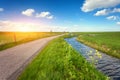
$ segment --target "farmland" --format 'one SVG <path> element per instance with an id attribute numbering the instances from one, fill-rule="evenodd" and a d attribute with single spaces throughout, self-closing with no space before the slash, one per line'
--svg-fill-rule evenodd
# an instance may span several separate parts
<path id="1" fill-rule="evenodd" d="M 81 42 L 94 48 L 103 52 L 107 53 L 107 54 L 115 57 L 120 58 L 120 32 L 90 32 L 92 33 L 89 32 L 87 33 L 78 33 L 74 34 L 77 35 L 77 40 Z"/>
<path id="2" fill-rule="evenodd" d="M 3 50 L 11 47 L 19 44 L 27 42 L 38 39 L 42 38 L 56 35 L 60 34 L 62 33 L 56 32 L 0 32 L 0 50 Z"/>
<path id="3" fill-rule="evenodd" d="M 93 65 L 89 63 L 76 51 L 65 41 L 63 37 L 61 37 L 56 39 L 55 39 L 50 42 L 49 43 L 37 56 L 26 68 L 23 72 L 19 77 L 18 80 L 107 80 L 108 78 L 97 70 L 95 69 L 94 65 Z"/>

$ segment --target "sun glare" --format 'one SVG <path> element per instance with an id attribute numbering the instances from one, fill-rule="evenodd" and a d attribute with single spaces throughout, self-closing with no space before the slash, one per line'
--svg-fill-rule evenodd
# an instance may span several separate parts
<path id="1" fill-rule="evenodd" d="M 20 26 L 19 31 L 24 32 L 30 32 L 31 30 L 31 28 L 27 27 L 21 27 Z"/>
<path id="2" fill-rule="evenodd" d="M 35 25 L 28 23 L 16 23 L 15 25 L 18 31 L 23 32 L 29 32 L 33 31 L 33 26 L 35 26 Z"/>

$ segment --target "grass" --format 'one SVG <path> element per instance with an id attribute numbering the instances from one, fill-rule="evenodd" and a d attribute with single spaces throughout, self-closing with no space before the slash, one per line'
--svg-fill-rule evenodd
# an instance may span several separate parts
<path id="1" fill-rule="evenodd" d="M 51 41 L 37 56 L 26 68 L 20 76 L 19 76 L 18 80 L 107 80 L 107 77 L 105 76 L 97 70 L 95 68 L 92 64 L 89 63 L 77 52 L 69 45 L 68 44 L 64 39 L 64 38 L 60 37 L 62 38 L 58 38 Z"/>
<path id="2" fill-rule="evenodd" d="M 24 43 L 38 39 L 42 38 L 56 35 L 60 34 L 62 33 L 52 32 L 0 32 L 0 51 L 14 46 Z"/>
<path id="3" fill-rule="evenodd" d="M 78 37 L 77 36 L 77 40 L 86 44 L 103 52 L 107 53 L 107 54 L 117 58 L 120 58 L 120 32 L 97 32 L 93 33 L 77 33 Z"/>

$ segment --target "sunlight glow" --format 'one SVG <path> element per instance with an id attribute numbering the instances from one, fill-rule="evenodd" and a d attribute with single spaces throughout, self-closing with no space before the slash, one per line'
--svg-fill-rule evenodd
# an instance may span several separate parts
<path id="1" fill-rule="evenodd" d="M 27 32 L 31 31 L 31 28 L 27 27 L 19 27 L 19 31 L 23 32 Z"/>
<path id="2" fill-rule="evenodd" d="M 33 30 L 33 26 L 36 26 L 34 24 L 22 23 L 16 23 L 15 25 L 18 31 L 23 32 L 29 32 Z"/>

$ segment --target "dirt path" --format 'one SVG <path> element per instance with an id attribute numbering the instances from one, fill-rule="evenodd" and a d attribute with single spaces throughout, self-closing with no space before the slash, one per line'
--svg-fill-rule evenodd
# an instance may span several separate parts
<path id="1" fill-rule="evenodd" d="M 0 80 L 16 80 L 17 77 L 24 68 L 37 53 L 42 50 L 43 47 L 51 40 L 59 36 L 52 36 L 54 37 L 50 37 L 37 40 L 27 43 L 19 45 L 15 47 L 7 49 L 8 50 L 0 51 Z"/>

